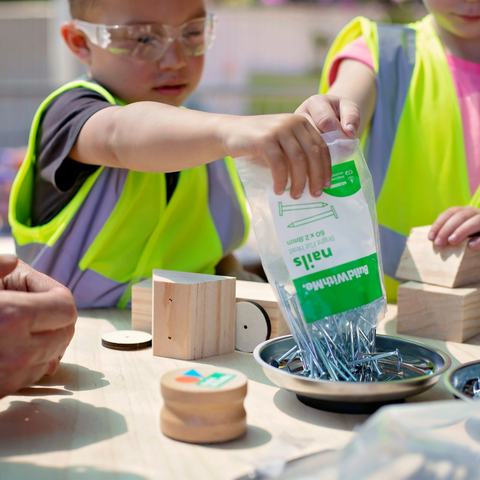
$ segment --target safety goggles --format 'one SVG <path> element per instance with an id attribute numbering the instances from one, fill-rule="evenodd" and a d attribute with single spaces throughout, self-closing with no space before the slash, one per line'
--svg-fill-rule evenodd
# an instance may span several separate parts
<path id="1" fill-rule="evenodd" d="M 177 27 L 161 24 L 111 25 L 94 24 L 74 19 L 73 23 L 82 31 L 93 44 L 114 54 L 146 62 L 159 60 L 166 52 L 173 41 L 178 40 L 182 46 L 184 54 L 188 56 L 201 56 L 210 48 L 215 37 L 216 18 L 215 14 L 209 14 L 205 17 L 191 20 Z"/>

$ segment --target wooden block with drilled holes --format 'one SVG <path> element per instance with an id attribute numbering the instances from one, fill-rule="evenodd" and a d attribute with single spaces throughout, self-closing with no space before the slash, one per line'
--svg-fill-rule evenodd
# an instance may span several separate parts
<path id="1" fill-rule="evenodd" d="M 397 332 L 405 334 L 447 341 L 463 342 L 480 333 L 480 283 L 466 287 L 452 289 L 444 287 L 413 282 L 408 282 L 398 287 L 398 301 Z"/>
<path id="2" fill-rule="evenodd" d="M 138 330 L 150 333 L 152 333 L 152 278 L 149 278 L 132 286 L 132 292 L 131 311 L 132 325 L 132 330 Z"/>
<path id="3" fill-rule="evenodd" d="M 271 327 L 270 338 L 273 338 L 289 334 L 289 330 L 270 285 L 266 283 L 243 281 L 236 280 L 236 302 L 252 301 L 262 306 L 268 315 Z M 132 287 L 132 329 L 152 333 L 152 279 L 147 279 L 137 284 Z"/>
<path id="4" fill-rule="evenodd" d="M 228 277 L 159 270 L 153 270 L 153 354 L 157 356 L 189 360 L 198 359 L 233 352 L 235 337 L 235 278 Z"/>
<path id="5" fill-rule="evenodd" d="M 236 302 L 251 301 L 259 304 L 266 312 L 270 321 L 271 329 L 270 338 L 273 338 L 285 335 L 290 334 L 289 330 L 271 287 L 269 283 L 264 283 L 244 281 L 237 280 L 236 285 Z"/>
<path id="6" fill-rule="evenodd" d="M 450 245 L 443 248 L 435 247 L 427 237 L 431 227 L 427 226 L 412 229 L 396 273 L 397 278 L 453 288 L 480 282 L 480 251 L 468 248 L 468 239 L 455 246 Z"/>

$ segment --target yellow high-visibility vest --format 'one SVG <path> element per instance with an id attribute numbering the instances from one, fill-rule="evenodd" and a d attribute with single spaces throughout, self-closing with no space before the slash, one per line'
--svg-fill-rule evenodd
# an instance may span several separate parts
<path id="1" fill-rule="evenodd" d="M 9 220 L 15 240 L 18 256 L 38 270 L 54 278 L 72 291 L 78 308 L 126 307 L 130 300 L 132 284 L 151 276 L 153 268 L 211 274 L 215 274 L 215 267 L 221 259 L 244 242 L 248 233 L 248 221 L 243 190 L 230 157 L 181 172 L 172 198 L 167 204 L 165 174 L 139 172 L 102 166 L 90 176 L 65 208 L 45 225 L 31 227 L 31 211 L 38 131 L 42 114 L 51 101 L 66 90 L 81 87 L 89 88 L 101 94 L 113 105 L 119 103 L 106 89 L 88 80 L 78 80 L 67 84 L 50 95 L 38 109 L 32 124 L 27 154 L 13 185 L 9 204 Z"/>
<path id="2" fill-rule="evenodd" d="M 328 78 L 334 57 L 347 45 L 362 34 L 372 55 L 376 75 L 377 95 L 375 111 L 371 122 L 362 137 L 362 147 L 374 181 L 384 270 L 386 275 L 387 296 L 389 301 L 395 301 L 398 282 L 395 278 L 395 273 L 411 228 L 432 224 L 440 213 L 453 206 L 480 205 L 480 197 L 472 199 L 469 186 L 461 114 L 454 85 L 443 48 L 428 14 L 423 20 L 407 25 L 380 25 L 361 17 L 356 18 L 341 31 L 328 54 L 320 86 L 320 93 L 328 92 Z"/>

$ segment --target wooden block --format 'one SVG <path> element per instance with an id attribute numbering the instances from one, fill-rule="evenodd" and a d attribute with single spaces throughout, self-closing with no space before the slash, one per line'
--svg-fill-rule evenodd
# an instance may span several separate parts
<path id="1" fill-rule="evenodd" d="M 480 252 L 468 248 L 468 239 L 455 246 L 447 246 L 443 248 L 435 247 L 427 237 L 431 227 L 427 226 L 412 229 L 396 273 L 397 278 L 453 288 L 480 282 Z"/>
<path id="2" fill-rule="evenodd" d="M 398 287 L 398 305 L 397 332 L 405 334 L 448 341 L 463 342 L 480 333 L 480 283 L 467 287 L 451 289 L 444 287 L 413 282 L 408 282 Z"/>
<path id="3" fill-rule="evenodd" d="M 148 333 L 152 333 L 152 277 L 145 280 L 132 286 L 132 299 L 131 304 L 132 326 L 132 330 L 140 330 Z"/>
<path id="4" fill-rule="evenodd" d="M 266 283 L 243 281 L 236 280 L 236 302 L 249 301 L 254 301 L 263 307 L 268 314 L 271 326 L 270 338 L 273 338 L 290 334 L 289 330 L 270 285 Z M 147 279 L 132 287 L 132 329 L 152 333 L 152 279 Z"/>
<path id="5" fill-rule="evenodd" d="M 291 334 L 285 321 L 270 284 L 266 283 L 244 281 L 236 280 L 236 298 L 237 302 L 246 301 L 252 301 L 262 306 L 269 316 L 271 327 L 271 331 L 270 338 Z"/>
<path id="6" fill-rule="evenodd" d="M 167 436 L 173 439 L 193 443 L 214 443 L 232 440 L 245 434 L 247 430 L 246 413 L 244 406 L 244 401 L 247 391 L 247 377 L 239 371 L 223 368 L 202 365 L 198 365 L 193 369 L 187 367 L 164 374 L 161 380 L 161 391 L 164 401 L 160 417 L 161 430 Z"/>
<path id="7" fill-rule="evenodd" d="M 233 352 L 235 338 L 235 278 L 212 275 L 207 275 L 161 270 L 153 270 L 153 355 L 188 360 L 198 359 Z"/>

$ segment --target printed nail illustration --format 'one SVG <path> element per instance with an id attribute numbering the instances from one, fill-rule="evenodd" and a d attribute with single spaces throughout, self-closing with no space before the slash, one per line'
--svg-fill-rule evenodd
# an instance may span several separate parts
<path id="1" fill-rule="evenodd" d="M 333 216 L 338 220 L 338 216 L 335 210 L 333 204 L 330 209 L 328 211 L 309 217 L 299 220 L 295 221 L 288 225 L 288 228 L 293 228 L 297 227 L 311 223 Z"/>
<path id="2" fill-rule="evenodd" d="M 281 202 L 278 202 L 279 210 L 279 216 L 283 216 L 283 213 L 289 211 L 305 210 L 323 208 L 328 206 L 328 204 L 323 202 L 318 202 L 299 204 L 293 204 L 285 205 Z"/>

